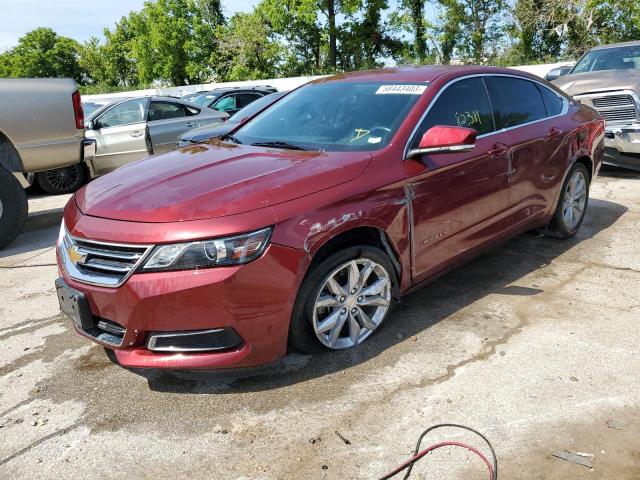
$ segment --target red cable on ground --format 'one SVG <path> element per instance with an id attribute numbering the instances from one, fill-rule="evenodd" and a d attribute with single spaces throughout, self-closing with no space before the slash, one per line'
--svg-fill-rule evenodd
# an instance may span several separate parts
<path id="1" fill-rule="evenodd" d="M 380 480 L 387 480 L 391 478 L 407 468 L 430 452 L 445 446 L 455 446 L 462 447 L 474 453 L 482 459 L 488 468 L 489 476 L 489 480 L 493 480 L 495 478 L 492 464 L 491 463 L 484 454 L 477 449 L 469 445 L 460 442 L 450 441 L 446 441 L 432 445 L 418 453 L 398 467 L 396 469 L 380 478 Z"/>

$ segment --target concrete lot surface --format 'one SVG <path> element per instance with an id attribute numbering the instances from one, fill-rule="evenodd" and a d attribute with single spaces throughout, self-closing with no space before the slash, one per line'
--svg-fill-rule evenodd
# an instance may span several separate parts
<path id="1" fill-rule="evenodd" d="M 378 333 L 357 350 L 314 356 L 290 355 L 280 367 L 257 377 L 233 380 L 206 376 L 183 378 L 161 373 L 127 371 L 111 363 L 104 350 L 75 334 L 68 319 L 59 314 L 53 284 L 56 274 L 53 249 L 64 199 L 50 197 L 32 200 L 32 206 L 44 212 L 30 219 L 26 232 L 0 254 L 0 479 L 97 478 L 312 479 L 377 478 L 408 458 L 422 429 L 439 422 L 463 423 L 483 431 L 497 449 L 501 479 L 639 479 L 640 471 L 640 176 L 610 169 L 596 179 L 585 224 L 576 239 L 562 241 L 526 234 L 406 297 Z M 463 449 L 444 449 L 425 457 L 416 467 L 411 478 L 474 480 L 487 478 L 481 462 Z M 553 457 L 557 450 L 592 454 L 592 469 Z M 446 438 L 479 443 L 469 436 L 450 430 L 428 436 L 427 444 Z"/>

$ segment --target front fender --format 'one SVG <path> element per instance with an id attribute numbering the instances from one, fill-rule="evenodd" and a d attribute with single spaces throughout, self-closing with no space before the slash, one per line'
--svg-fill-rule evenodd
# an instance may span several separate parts
<path id="1" fill-rule="evenodd" d="M 337 236 L 350 230 L 363 227 L 374 228 L 385 233 L 387 240 L 397 256 L 401 272 L 401 289 L 410 282 L 410 263 L 408 203 L 403 185 L 400 183 L 360 195 L 355 195 L 337 202 L 325 202 L 326 191 L 297 200 L 305 205 L 296 205 L 296 211 L 305 213 L 295 213 L 291 211 L 292 205 L 278 205 L 273 207 L 279 220 L 274 233 L 273 242 L 294 248 L 301 249 L 313 256 L 328 242 Z M 349 188 L 341 185 L 341 189 Z"/>

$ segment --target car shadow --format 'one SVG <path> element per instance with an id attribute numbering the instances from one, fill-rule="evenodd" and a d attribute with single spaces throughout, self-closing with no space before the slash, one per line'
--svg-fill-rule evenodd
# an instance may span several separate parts
<path id="1" fill-rule="evenodd" d="M 599 173 L 599 177 L 604 177 L 624 179 L 640 179 L 640 171 L 631 170 L 620 167 L 609 165 L 603 165 Z"/>
<path id="2" fill-rule="evenodd" d="M 5 248 L 0 251 L 0 259 L 5 258 L 38 250 L 49 247 L 54 247 L 58 237 L 60 223 L 62 219 L 63 213 L 62 209 L 55 208 L 48 210 L 42 211 L 29 215 L 21 233 L 14 241 Z"/>
<path id="3" fill-rule="evenodd" d="M 405 339 L 421 333 L 460 310 L 493 293 L 522 296 L 534 296 L 544 291 L 537 288 L 515 286 L 511 284 L 534 271 L 548 265 L 557 257 L 613 225 L 628 210 L 625 206 L 606 200 L 591 198 L 589 206 L 589 212 L 579 233 L 573 239 L 561 240 L 545 237 L 535 232 L 524 234 L 454 270 L 429 284 L 428 288 L 422 288 L 404 297 L 378 331 L 358 348 L 315 355 L 290 354 L 275 365 L 260 369 L 240 372 L 171 372 L 152 370 L 132 370 L 137 374 L 145 377 L 151 390 L 164 392 L 202 394 L 214 393 L 218 394 L 252 392 L 276 389 L 333 373 L 372 359 Z"/>

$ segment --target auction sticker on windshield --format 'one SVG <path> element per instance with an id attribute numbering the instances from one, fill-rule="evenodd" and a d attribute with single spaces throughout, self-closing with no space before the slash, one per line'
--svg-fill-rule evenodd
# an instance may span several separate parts
<path id="1" fill-rule="evenodd" d="M 376 94 L 405 94 L 418 95 L 423 94 L 427 87 L 426 85 L 413 85 L 409 84 L 405 85 L 382 85 L 377 89 Z"/>

